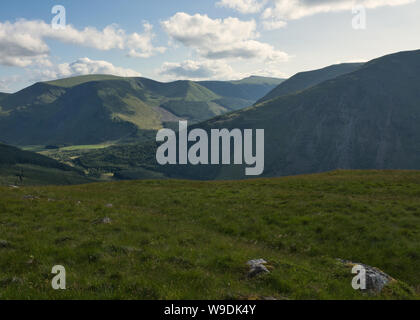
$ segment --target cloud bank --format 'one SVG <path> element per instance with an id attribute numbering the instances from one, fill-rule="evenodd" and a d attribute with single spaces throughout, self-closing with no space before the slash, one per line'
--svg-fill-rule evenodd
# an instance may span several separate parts
<path id="1" fill-rule="evenodd" d="M 181 43 L 185 46 L 194 49 L 202 57 L 206 59 L 217 60 L 234 58 L 237 59 L 256 59 L 269 62 L 288 61 L 288 55 L 284 52 L 275 49 L 272 45 L 255 40 L 260 36 L 256 30 L 256 23 L 254 20 L 246 21 L 242 21 L 237 18 L 230 17 L 225 19 L 212 19 L 205 15 L 198 14 L 192 15 L 183 12 L 179 12 L 169 19 L 162 22 L 162 26 L 171 38 Z"/>
<path id="2" fill-rule="evenodd" d="M 350 10 L 357 5 L 363 5 L 368 9 L 372 9 L 385 6 L 397 6 L 404 5 L 416 2 L 416 0 L 221 0 L 215 5 L 230 8 L 242 13 L 257 13 L 263 11 L 261 16 L 263 25 L 266 29 L 275 29 L 283 27 L 287 24 L 287 21 L 300 19 L 309 16 L 321 13 L 336 12 Z"/>
<path id="3" fill-rule="evenodd" d="M 8 21 L 0 24 L 0 64 L 7 66 L 25 67 L 35 64 L 48 64 L 47 60 L 50 52 L 46 40 L 51 39 L 66 43 L 93 48 L 104 51 L 113 49 L 128 50 L 127 56 L 145 58 L 165 51 L 165 47 L 154 47 L 152 41 L 155 36 L 153 32 L 153 27 L 146 22 L 143 24 L 144 30 L 143 34 L 135 33 L 127 34 L 124 30 L 113 24 L 108 26 L 101 30 L 91 27 L 87 27 L 81 30 L 69 25 L 64 29 L 53 29 L 51 25 L 39 20 L 33 20 L 31 21 L 22 19 L 12 23 Z"/>

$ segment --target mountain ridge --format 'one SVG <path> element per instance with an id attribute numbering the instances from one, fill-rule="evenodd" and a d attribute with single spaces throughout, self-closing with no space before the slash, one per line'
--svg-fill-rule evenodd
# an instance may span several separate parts
<path id="1" fill-rule="evenodd" d="M 125 78 L 103 75 L 94 75 L 37 83 L 0 99 L 0 140 L 14 145 L 67 144 L 95 144 L 109 141 L 145 139 L 152 136 L 152 132 L 181 119 L 198 122 L 251 105 L 256 101 L 239 97 L 227 97 L 221 96 L 196 82 L 186 80 L 164 83 L 145 78 Z M 269 87 L 264 83 L 262 90 L 269 92 Z M 232 85 L 226 81 L 226 85 Z"/>
<path id="2" fill-rule="evenodd" d="M 330 80 L 342 75 L 350 73 L 355 71 L 363 65 L 363 63 L 343 63 L 329 66 L 319 69 L 308 71 L 298 73 L 285 81 L 271 91 L 265 96 L 256 102 L 257 104 L 282 96 L 295 93 L 309 88 L 317 85 L 328 80 Z"/>

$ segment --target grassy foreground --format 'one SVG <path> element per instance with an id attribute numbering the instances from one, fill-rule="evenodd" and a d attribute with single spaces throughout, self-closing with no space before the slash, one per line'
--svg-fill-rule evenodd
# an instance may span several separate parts
<path id="1" fill-rule="evenodd" d="M 266 179 L 235 182 L 141 181 L 92 184 L 80 186 L 52 187 L 0 188 L 0 270 L 0 299 L 259 299 L 266 297 L 283 299 L 419 299 L 420 288 L 420 172 L 396 171 L 339 171 L 331 173 L 275 179 Z M 339 263 L 336 258 L 352 260 L 380 268 L 399 281 L 387 286 L 380 296 L 371 296 L 354 291 L 351 286 L 352 271 Z M 65 265 L 67 272 L 67 291 L 54 291 L 51 287 L 51 267 L 58 264 Z M 263 258 L 271 265 L 271 273 L 252 279 L 247 278 L 247 260 Z M 103 223 L 103 218 L 110 218 L 111 223 Z"/>

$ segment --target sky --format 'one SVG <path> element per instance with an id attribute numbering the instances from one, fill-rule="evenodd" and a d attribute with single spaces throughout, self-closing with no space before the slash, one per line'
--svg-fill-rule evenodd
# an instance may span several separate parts
<path id="1" fill-rule="evenodd" d="M 15 92 L 36 82 L 87 74 L 112 74 L 120 76 L 140 76 L 166 82 L 180 79 L 203 80 L 236 80 L 252 75 L 286 78 L 299 72 L 321 68 L 333 64 L 347 62 L 364 62 L 393 52 L 420 49 L 420 0 L 176 0 L 121 0 L 117 1 L 105 0 L 3 0 L 0 4 L 0 92 Z"/>

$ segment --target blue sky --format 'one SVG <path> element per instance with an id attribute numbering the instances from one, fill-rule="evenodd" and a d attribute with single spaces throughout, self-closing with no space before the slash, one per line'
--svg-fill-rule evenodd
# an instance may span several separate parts
<path id="1" fill-rule="evenodd" d="M 157 1 L 127 0 L 114 1 L 104 0 L 44 0 L 34 1 L 20 0 L 6 1 L 0 3 L 0 91 L 13 92 L 35 82 L 83 74 L 98 73 L 109 73 L 125 76 L 142 76 L 164 81 L 179 79 L 237 79 L 251 75 L 288 77 L 298 72 L 322 67 L 340 62 L 365 61 L 393 52 L 420 49 L 420 1 L 412 0 L 251 0 L 177 0 L 161 0 Z M 60 4 L 66 9 L 66 29 L 56 30 L 51 27 L 52 7 Z"/>

